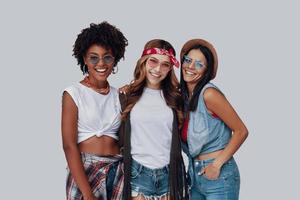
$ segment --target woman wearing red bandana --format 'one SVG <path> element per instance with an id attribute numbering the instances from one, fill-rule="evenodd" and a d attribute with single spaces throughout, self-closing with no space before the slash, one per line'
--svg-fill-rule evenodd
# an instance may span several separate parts
<path id="1" fill-rule="evenodd" d="M 126 94 L 122 98 L 122 123 L 120 131 L 120 142 L 123 147 L 124 165 L 124 194 L 125 200 L 150 199 L 163 199 L 181 200 L 187 197 L 187 190 L 185 178 L 185 170 L 183 160 L 181 153 L 181 145 L 179 131 L 183 119 L 182 110 L 182 99 L 178 89 L 179 85 L 178 81 L 175 76 L 173 66 L 178 67 L 179 64 L 175 57 L 175 51 L 171 44 L 164 40 L 156 39 L 146 43 L 141 57 L 137 62 L 134 74 L 134 79 L 127 89 Z"/>

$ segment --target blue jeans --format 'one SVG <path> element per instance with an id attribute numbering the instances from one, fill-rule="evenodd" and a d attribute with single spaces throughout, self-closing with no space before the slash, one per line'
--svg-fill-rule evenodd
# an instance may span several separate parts
<path id="1" fill-rule="evenodd" d="M 204 176 L 206 174 L 198 175 L 201 169 L 205 167 L 214 161 L 214 159 L 204 160 L 195 160 L 192 164 L 193 169 L 189 171 L 190 178 L 194 179 L 190 188 L 190 199 L 193 200 L 238 200 L 239 197 L 240 179 L 239 171 L 235 160 L 232 158 L 226 162 L 222 167 L 218 179 L 214 180 L 210 180 Z"/>
<path id="2" fill-rule="evenodd" d="M 111 199 L 113 191 L 114 183 L 115 178 L 117 169 L 119 163 L 118 162 L 114 162 L 116 163 L 113 163 L 107 174 L 106 184 L 107 194 L 107 199 Z"/>
<path id="3" fill-rule="evenodd" d="M 152 169 L 148 168 L 142 165 L 136 161 L 132 159 L 131 172 L 131 181 L 132 197 L 137 197 L 135 196 L 141 195 L 145 197 L 159 197 L 159 198 L 169 194 L 168 182 L 169 174 L 169 168 L 168 166 L 162 167 L 164 168 Z"/>

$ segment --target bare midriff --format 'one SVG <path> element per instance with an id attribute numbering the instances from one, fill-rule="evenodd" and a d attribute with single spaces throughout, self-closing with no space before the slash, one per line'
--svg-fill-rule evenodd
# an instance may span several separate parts
<path id="1" fill-rule="evenodd" d="M 112 156 L 120 153 L 118 142 L 117 140 L 111 137 L 104 135 L 100 137 L 94 136 L 78 144 L 80 152 L 82 152 L 94 154 L 101 156 Z"/>
<path id="2" fill-rule="evenodd" d="M 204 160 L 213 159 L 217 157 L 223 150 L 219 150 L 217 151 L 205 154 L 202 154 L 195 157 L 195 160 Z"/>

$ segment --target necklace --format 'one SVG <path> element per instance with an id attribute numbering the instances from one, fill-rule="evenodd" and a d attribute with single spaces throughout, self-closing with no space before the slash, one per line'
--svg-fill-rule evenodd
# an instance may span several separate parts
<path id="1" fill-rule="evenodd" d="M 86 76 L 83 81 L 87 87 L 88 87 L 99 93 L 103 95 L 107 95 L 108 94 L 110 90 L 110 86 L 108 82 L 106 80 L 106 84 L 107 83 L 105 88 L 100 88 L 100 89 L 93 85 L 90 80 L 89 77 L 90 76 Z"/>

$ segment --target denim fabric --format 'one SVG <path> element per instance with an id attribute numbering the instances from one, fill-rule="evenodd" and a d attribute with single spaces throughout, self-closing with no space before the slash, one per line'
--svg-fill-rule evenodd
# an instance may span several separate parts
<path id="1" fill-rule="evenodd" d="M 194 157 L 198 156 L 200 154 L 204 154 L 216 151 L 225 148 L 229 141 L 231 137 L 232 132 L 223 121 L 217 118 L 212 117 L 208 111 L 205 104 L 203 94 L 206 89 L 211 87 L 220 90 L 216 86 L 211 83 L 207 83 L 204 87 L 200 93 L 198 105 L 196 110 L 190 113 L 189 123 L 188 127 L 187 144 L 183 144 L 183 149 L 189 156 Z"/>
<path id="2" fill-rule="evenodd" d="M 169 168 L 168 166 L 162 167 L 164 168 L 152 169 L 148 168 L 142 165 L 136 161 L 132 159 L 131 176 L 131 180 L 132 196 L 134 197 L 140 194 L 147 198 L 152 197 L 150 198 L 156 197 L 157 198 L 167 195 L 169 192 L 168 184 L 169 172 Z"/>
<path id="3" fill-rule="evenodd" d="M 112 197 L 113 190 L 115 177 L 116 176 L 116 172 L 118 167 L 118 163 L 116 161 L 115 164 L 114 162 L 108 172 L 106 180 L 107 194 L 108 199 L 111 199 Z"/>
<path id="4" fill-rule="evenodd" d="M 203 168 L 212 163 L 215 159 L 203 160 L 195 160 L 191 163 L 193 170 L 188 172 L 191 179 L 193 179 L 193 184 L 190 189 L 190 199 L 193 200 L 238 200 L 239 195 L 240 179 L 239 171 L 236 163 L 233 157 L 231 159 L 224 164 L 221 169 L 218 179 L 214 180 L 210 180 L 204 176 L 205 174 L 200 175 L 198 174 Z"/>

